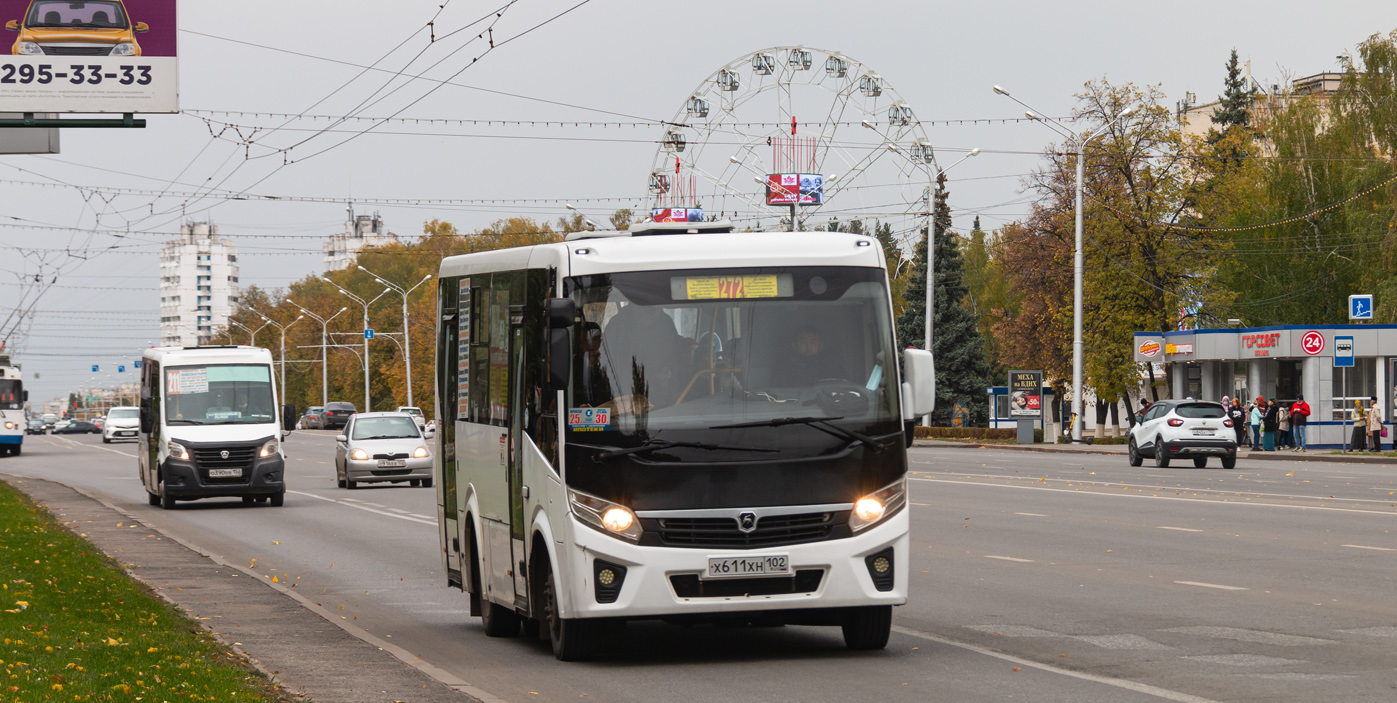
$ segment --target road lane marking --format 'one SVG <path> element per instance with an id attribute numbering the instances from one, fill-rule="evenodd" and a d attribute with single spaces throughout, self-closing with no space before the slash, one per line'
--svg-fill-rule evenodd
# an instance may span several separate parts
<path id="1" fill-rule="evenodd" d="M 1023 512 L 1016 512 L 1015 515 L 1027 516 L 1042 517 L 1049 517 L 1049 515 Z"/>
<path id="2" fill-rule="evenodd" d="M 1232 591 L 1240 591 L 1249 590 L 1248 588 L 1198 582 L 1188 581 L 1174 581 L 1176 584 L 1210 588 Z"/>
<path id="3" fill-rule="evenodd" d="M 1071 638 L 1106 649 L 1119 650 L 1168 650 L 1174 648 L 1148 639 L 1142 636 L 1133 634 L 1110 634 L 1108 635 L 1080 635 L 1070 636 Z"/>
<path id="4" fill-rule="evenodd" d="M 980 626 L 965 626 L 966 628 L 988 634 L 1010 637 L 1030 637 L 1047 638 L 1068 637 L 1061 633 L 1043 630 L 1029 626 L 1011 625 L 984 625 Z"/>
<path id="5" fill-rule="evenodd" d="M 1397 638 L 1397 627 L 1389 626 L 1376 626 L 1369 627 L 1339 630 L 1339 632 L 1347 634 L 1355 634 L 1388 638 Z"/>
<path id="6" fill-rule="evenodd" d="M 1288 659 L 1252 654 L 1227 654 L 1220 655 L 1185 656 L 1181 658 L 1194 661 L 1231 666 L 1246 666 L 1250 667 L 1263 666 L 1277 666 L 1307 663 L 1301 660 Z"/>
<path id="7" fill-rule="evenodd" d="M 1110 493 L 1072 489 L 975 482 L 943 479 L 910 478 L 906 480 L 970 486 L 992 487 L 1067 493 L 1082 496 L 1092 496 L 1191 502 L 1210 505 L 1265 507 L 1271 507 L 1304 510 L 1355 513 L 1370 515 L 1395 516 L 1397 513 L 1373 510 L 1316 506 L 1213 500 L 1172 496 L 1162 496 L 1124 493 Z M 1344 502 L 1377 502 L 1386 503 L 1389 501 L 1359 501 L 1344 498 Z"/>
<path id="8" fill-rule="evenodd" d="M 435 525 L 435 518 L 431 516 L 421 515 L 422 514 L 409 513 L 414 517 L 432 521 Z"/>
<path id="9" fill-rule="evenodd" d="M 1047 672 L 1101 684 L 1182 703 L 1218 703 L 1214 700 L 1132 681 L 1107 677 L 1084 672 L 1062 669 L 1035 661 L 1002 653 L 986 647 L 960 642 L 894 624 L 891 629 L 897 633 L 944 645 L 958 648 L 1018 665 L 1032 668 Z"/>
<path id="10" fill-rule="evenodd" d="M 1034 560 L 1003 556 L 985 555 L 986 558 L 1001 560 L 1024 563 L 1030 563 Z"/>
<path id="11" fill-rule="evenodd" d="M 1392 504 L 1392 499 L 1335 498 L 1331 496 L 1265 493 L 1261 492 L 1223 488 L 1206 488 L 1177 486 L 1168 486 L 1153 484 L 1133 484 L 1072 478 L 1044 478 L 1040 480 L 1050 483 L 1065 483 L 1083 486 L 1092 485 L 1099 487 L 1120 487 L 1141 490 L 1204 493 L 1234 496 L 1238 495 L 1259 497 L 1304 499 L 1309 500 L 1335 500 L 1345 502 Z M 925 471 L 919 473 L 923 475 L 958 476 L 1010 480 L 1025 480 L 1029 477 L 988 474 L 972 474 L 960 472 Z M 908 480 L 936 481 L 943 480 L 918 477 Z M 968 481 L 955 481 L 959 483 L 973 483 Z M 1035 483 L 1041 481 L 1034 478 Z"/>
<path id="12" fill-rule="evenodd" d="M 931 504 L 930 504 L 911 502 L 911 505 L 915 506 L 926 507 L 932 507 Z"/>
<path id="13" fill-rule="evenodd" d="M 309 493 L 288 490 L 287 493 L 310 497 L 318 500 L 345 505 L 345 506 L 411 522 L 434 526 L 438 525 L 435 520 L 431 520 L 421 519 L 407 515 L 402 515 L 375 509 L 361 504 L 341 502 L 348 499 L 334 499 Z"/>
<path id="14" fill-rule="evenodd" d="M 53 438 L 61 441 L 70 443 L 74 448 L 79 447 L 106 451 L 131 458 L 137 458 L 137 455 L 128 453 L 105 447 L 100 447 L 89 445 L 62 437 L 54 436 Z"/>
<path id="15" fill-rule="evenodd" d="M 1397 551 L 1397 549 L 1370 546 L 1346 544 L 1342 547 L 1380 551 Z"/>
<path id="16" fill-rule="evenodd" d="M 1260 630 L 1213 626 L 1192 626 L 1165 629 L 1160 631 L 1166 632 L 1204 636 L 1243 642 L 1285 646 L 1326 645 L 1334 644 L 1333 640 L 1311 637 L 1278 633 Z"/>
<path id="17" fill-rule="evenodd" d="M 1202 530 L 1197 529 L 1177 527 L 1167 526 L 1159 526 L 1158 529 L 1172 530 L 1176 531 L 1195 532 L 1202 532 Z"/>

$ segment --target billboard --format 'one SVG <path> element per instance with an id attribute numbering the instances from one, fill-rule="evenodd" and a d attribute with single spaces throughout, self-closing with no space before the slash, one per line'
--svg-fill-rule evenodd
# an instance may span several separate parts
<path id="1" fill-rule="evenodd" d="M 176 0 L 0 0 L 0 21 L 5 23 L 0 61 L 0 112 L 95 113 L 178 113 L 178 93 Z"/>
<path id="2" fill-rule="evenodd" d="M 703 222 L 703 209 L 695 208 L 654 208 L 652 211 L 652 221 L 659 223 L 688 222 Z"/>
<path id="3" fill-rule="evenodd" d="M 1037 418 L 1042 416 L 1042 371 L 1016 371 L 1009 371 L 1010 416 L 1014 418 Z"/>
<path id="4" fill-rule="evenodd" d="M 769 174 L 766 183 L 766 197 L 768 205 L 818 205 L 823 204 L 823 184 L 824 176 L 819 174 Z"/>

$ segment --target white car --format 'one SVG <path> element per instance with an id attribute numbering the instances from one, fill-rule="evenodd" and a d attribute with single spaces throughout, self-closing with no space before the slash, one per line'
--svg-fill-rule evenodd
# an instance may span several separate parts
<path id="1" fill-rule="evenodd" d="M 139 423 L 139 407 L 113 407 L 108 413 L 102 426 L 104 443 L 109 443 L 120 440 L 138 441 Z"/>
<path id="2" fill-rule="evenodd" d="M 1220 458 L 1223 469 L 1234 469 L 1236 462 L 1237 441 L 1233 423 L 1220 403 L 1185 399 L 1158 401 L 1143 411 L 1130 431 L 1129 460 L 1131 466 L 1141 466 L 1144 457 L 1153 457 L 1156 467 L 1167 468 L 1172 458 L 1191 458 L 1196 468 L 1205 468 L 1210 457 Z"/>
<path id="3" fill-rule="evenodd" d="M 411 415 L 418 426 L 419 430 L 425 432 L 427 428 L 427 421 L 421 409 L 417 407 L 409 406 L 399 406 L 395 412 Z"/>

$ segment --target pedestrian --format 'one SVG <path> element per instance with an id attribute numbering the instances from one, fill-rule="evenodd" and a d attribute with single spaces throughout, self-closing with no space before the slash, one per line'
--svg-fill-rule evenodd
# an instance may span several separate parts
<path id="1" fill-rule="evenodd" d="M 1249 414 L 1249 423 L 1251 427 L 1252 434 L 1251 449 L 1256 450 L 1261 449 L 1261 429 L 1263 416 L 1264 402 L 1264 397 L 1258 396 L 1252 405 Z"/>
<path id="2" fill-rule="evenodd" d="M 1239 397 L 1232 399 L 1230 407 L 1227 408 L 1229 417 L 1236 435 L 1236 442 L 1239 448 L 1247 442 L 1246 421 L 1246 414 Z"/>
<path id="3" fill-rule="evenodd" d="M 1279 434 L 1277 444 L 1279 448 L 1285 448 L 1290 446 L 1291 425 L 1290 412 L 1284 405 L 1278 405 L 1278 430 Z"/>
<path id="4" fill-rule="evenodd" d="M 1293 441 L 1295 445 L 1295 450 L 1299 452 L 1306 452 L 1306 433 L 1308 421 L 1311 411 L 1310 406 L 1305 402 L 1303 394 L 1299 394 L 1291 409 L 1291 418 Z"/>
<path id="5" fill-rule="evenodd" d="M 1368 435 L 1367 426 L 1367 415 L 1363 408 L 1361 400 L 1354 400 L 1354 408 L 1352 412 L 1352 418 L 1354 423 L 1350 443 L 1350 448 L 1353 452 L 1366 450 L 1366 440 Z"/>
<path id="6" fill-rule="evenodd" d="M 1367 428 L 1370 434 L 1370 440 L 1371 442 L 1370 451 L 1375 452 L 1382 452 L 1382 436 L 1386 431 L 1384 424 L 1384 415 L 1381 408 L 1378 404 L 1377 397 L 1373 396 L 1370 400 L 1370 405 L 1368 409 Z"/>
<path id="7" fill-rule="evenodd" d="M 1263 401 L 1263 451 L 1276 451 L 1276 434 L 1278 430 L 1278 405 L 1273 397 L 1268 401 Z"/>

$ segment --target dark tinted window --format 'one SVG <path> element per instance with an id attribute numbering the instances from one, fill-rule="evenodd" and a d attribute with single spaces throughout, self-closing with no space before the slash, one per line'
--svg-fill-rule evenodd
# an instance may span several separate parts
<path id="1" fill-rule="evenodd" d="M 1203 419 L 1221 419 L 1226 417 L 1226 412 L 1220 404 L 1206 403 L 1182 404 L 1175 409 L 1175 413 L 1179 416 L 1184 418 Z"/>
<path id="2" fill-rule="evenodd" d="M 356 412 L 356 408 L 353 404 L 344 402 L 331 402 L 324 407 L 327 410 Z"/>

